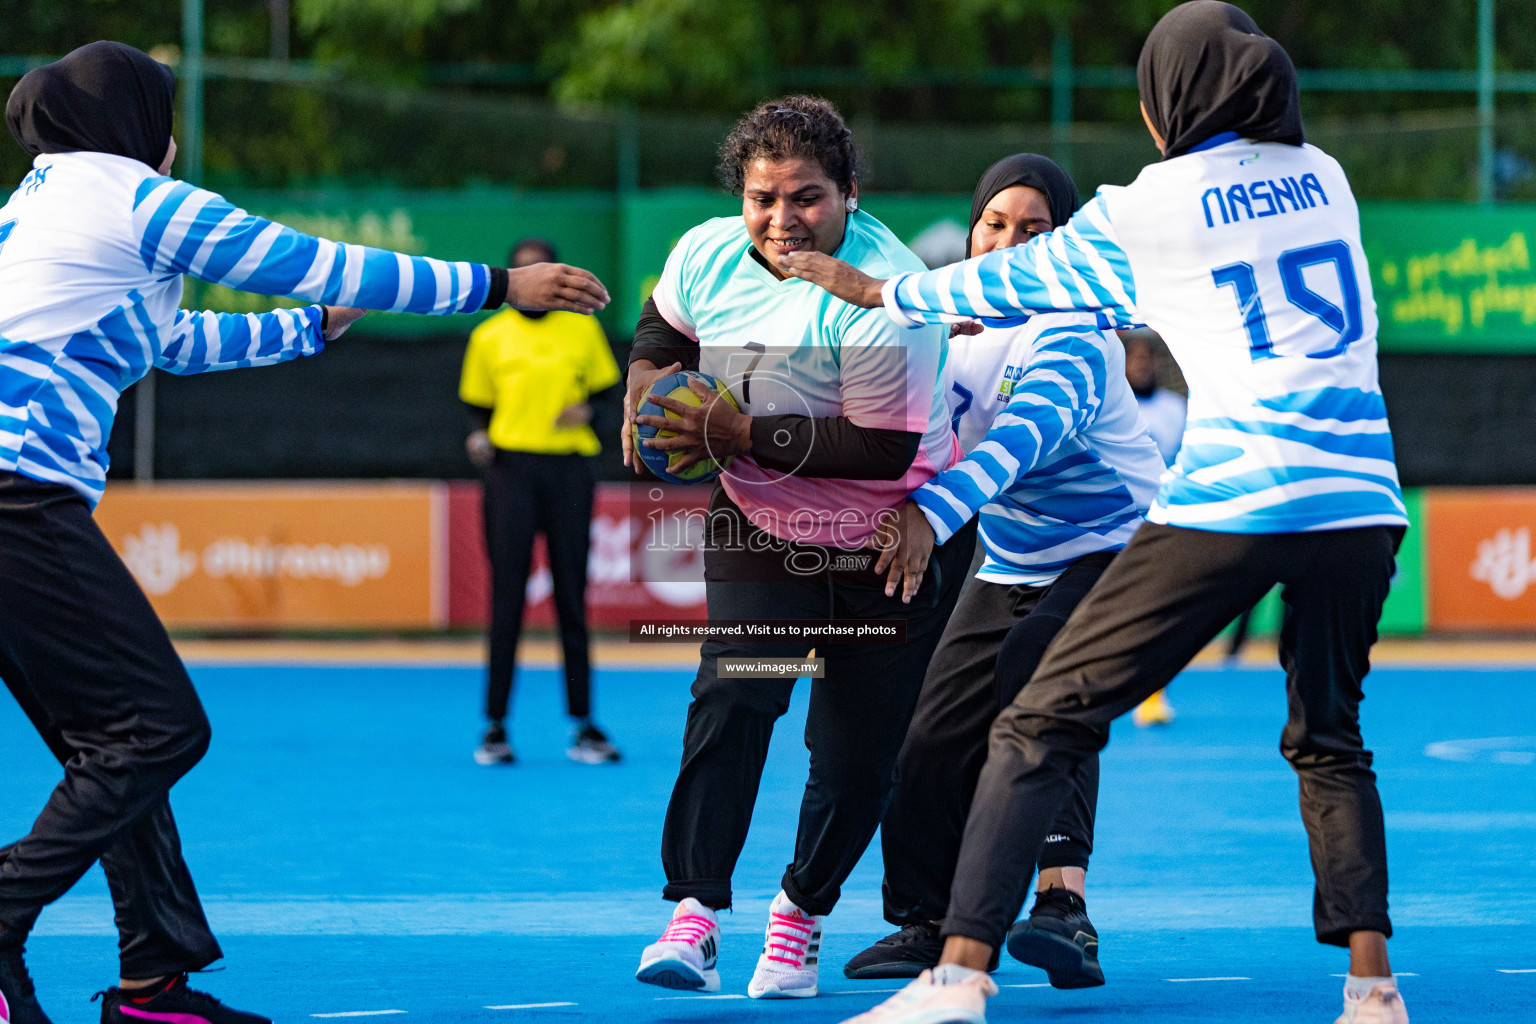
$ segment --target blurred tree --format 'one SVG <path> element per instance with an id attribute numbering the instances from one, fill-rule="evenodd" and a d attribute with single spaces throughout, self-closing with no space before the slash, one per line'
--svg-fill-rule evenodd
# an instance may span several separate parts
<path id="1" fill-rule="evenodd" d="M 1050 117 L 1049 92 L 1041 87 L 999 88 L 965 81 L 967 74 L 1002 66 L 1048 67 L 1057 30 L 1069 31 L 1078 66 L 1132 66 L 1148 29 L 1176 0 L 293 0 L 291 56 L 334 67 L 341 82 L 321 87 L 216 80 L 209 84 L 206 163 L 212 183 L 287 186 L 343 179 L 438 185 L 483 179 L 605 187 L 612 132 L 590 108 L 628 104 L 651 118 L 731 115 L 777 92 L 808 91 L 826 94 L 856 120 L 1001 126 L 1043 123 Z M 1475 0 L 1239 0 L 1286 47 L 1299 67 L 1469 69 L 1476 64 Z M 92 39 L 113 37 L 169 56 L 180 42 L 181 0 L 0 0 L 7 54 L 59 54 Z M 1329 115 L 1437 117 L 1457 132 L 1473 97 L 1464 93 L 1312 93 L 1303 97 L 1310 125 Z M 209 57 L 264 58 L 270 47 L 270 5 L 262 0 L 205 0 Z M 1536 9 L 1529 0 L 1499 0 L 1498 58 L 1505 69 L 1536 70 Z M 1132 90 L 1078 89 L 1073 96 L 1077 120 L 1136 126 L 1136 96 Z M 1500 140 L 1536 159 L 1520 100 L 1500 99 L 1510 118 Z M 444 65 L 488 64 L 522 69 L 498 82 L 445 81 Z M 1464 176 L 1464 144 L 1430 155 L 1444 177 Z M 573 112 L 557 130 L 548 114 L 516 103 L 557 101 Z M 14 147 L 1 147 L 0 173 L 14 180 L 26 160 Z M 1405 152 L 1393 172 L 1414 195 L 1415 160 Z"/>

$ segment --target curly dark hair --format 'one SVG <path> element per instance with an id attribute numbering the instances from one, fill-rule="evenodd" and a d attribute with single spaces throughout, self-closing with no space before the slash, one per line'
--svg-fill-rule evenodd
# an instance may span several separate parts
<path id="1" fill-rule="evenodd" d="M 792 95 L 764 103 L 741 118 L 721 145 L 718 172 L 721 183 L 736 196 L 742 194 L 746 166 L 757 159 L 780 160 L 802 158 L 816 161 L 844 195 L 848 194 L 862 168 L 852 134 L 834 105 L 825 99 L 803 95 Z"/>

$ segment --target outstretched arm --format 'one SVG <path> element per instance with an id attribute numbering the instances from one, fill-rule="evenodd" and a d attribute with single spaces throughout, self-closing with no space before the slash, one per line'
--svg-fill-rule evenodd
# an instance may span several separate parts
<path id="1" fill-rule="evenodd" d="M 590 314 L 608 303 L 608 293 L 589 272 L 560 264 L 539 264 L 511 271 L 465 262 L 448 262 L 315 238 L 239 209 L 219 195 L 167 177 L 151 177 L 141 184 L 135 198 L 135 223 L 139 240 L 139 255 L 147 269 L 159 275 L 187 274 L 240 290 L 289 297 L 328 305 L 427 314 L 451 314 L 508 304 L 527 309 L 560 309 Z"/>
<path id="2" fill-rule="evenodd" d="M 1135 283 L 1125 252 L 1118 243 L 1101 194 L 1076 214 L 1065 226 L 1035 238 L 1024 245 L 998 250 L 960 263 L 926 272 L 904 274 L 882 282 L 861 274 L 837 260 L 820 253 L 790 253 L 779 260 L 785 274 L 810 280 L 851 304 L 872 308 L 883 304 L 893 319 L 906 326 L 974 319 L 999 326 L 1033 314 L 1056 311 L 1105 311 L 1120 324 L 1136 322 Z"/>
<path id="3" fill-rule="evenodd" d="M 1035 467 L 1065 441 L 1079 433 L 1097 416 L 1105 395 L 1108 370 L 1103 334 L 1081 327 L 1063 327 L 1043 332 L 1006 407 L 999 413 L 984 439 L 961 461 L 917 489 L 910 498 L 921 508 L 941 544 L 979 511 Z"/>
<path id="4" fill-rule="evenodd" d="M 322 351 L 325 341 L 334 340 L 366 312 L 359 308 L 310 306 L 296 309 L 280 309 L 261 314 L 239 314 L 178 310 L 171 332 L 155 364 L 158 368 L 180 375 L 247 367 L 270 365 Z"/>
<path id="5" fill-rule="evenodd" d="M 239 314 L 179 310 L 155 366 L 179 376 L 228 369 L 269 365 L 321 352 L 325 341 L 334 340 L 365 313 L 357 308 L 308 306 L 294 309 L 279 309 L 261 314 Z"/>

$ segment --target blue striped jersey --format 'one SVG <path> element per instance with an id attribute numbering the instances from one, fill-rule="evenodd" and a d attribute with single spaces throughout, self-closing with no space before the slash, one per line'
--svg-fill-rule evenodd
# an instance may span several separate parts
<path id="1" fill-rule="evenodd" d="M 276 363 L 322 350 L 320 306 L 243 315 L 180 310 L 183 274 L 263 295 L 280 295 L 322 304 L 441 314 L 480 309 L 489 294 L 490 272 L 483 264 L 450 263 L 313 238 L 242 211 L 214 193 L 162 176 L 138 161 L 106 153 L 42 154 L 0 211 L 0 469 L 75 488 L 93 507 L 102 495 L 108 462 L 106 446 L 121 392 L 154 367 L 181 374 Z"/>
<path id="2" fill-rule="evenodd" d="M 1075 561 L 1091 553 L 1122 549 L 1142 522 L 1165 468 L 1125 376 L 1124 346 L 1112 332 L 1100 329 L 1091 314 L 1046 314 L 1032 317 L 1024 324 L 951 339 L 945 375 L 954 428 L 966 457 L 912 493 L 942 543 L 977 513 L 986 559 L 977 577 L 993 583 L 1047 585 Z"/>
<path id="3" fill-rule="evenodd" d="M 1018 246 L 934 271 L 892 277 L 884 292 L 889 315 L 907 325 L 972 317 L 995 322 L 1051 310 L 1105 310 L 1118 324 L 1146 323 L 1163 335 L 1189 386 L 1188 417 L 1179 454 L 1147 517 L 1153 522 L 1221 532 L 1278 533 L 1407 523 L 1376 363 L 1377 318 L 1355 200 L 1339 164 L 1316 147 L 1247 142 L 1228 133 L 1183 156 L 1145 168 L 1127 187 L 1104 187 L 1066 226 Z"/>

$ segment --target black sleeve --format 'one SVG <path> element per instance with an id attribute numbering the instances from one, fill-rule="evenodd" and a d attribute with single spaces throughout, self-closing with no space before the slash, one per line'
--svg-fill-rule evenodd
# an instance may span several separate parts
<path id="1" fill-rule="evenodd" d="M 903 430 L 860 427 L 844 416 L 816 418 L 792 415 L 754 416 L 751 428 L 752 458 L 763 467 L 804 477 L 873 480 L 897 480 L 904 475 L 915 459 L 923 435 Z"/>
<path id="2" fill-rule="evenodd" d="M 509 276 L 507 268 L 489 267 L 490 277 L 487 296 L 481 308 L 487 310 L 499 308 L 506 300 L 509 287 Z"/>
<path id="3" fill-rule="evenodd" d="M 472 433 L 478 430 L 488 430 L 492 419 L 493 409 L 465 402 L 463 404 L 467 414 L 468 432 Z"/>
<path id="4" fill-rule="evenodd" d="M 697 370 L 699 366 L 699 345 L 665 320 L 651 298 L 647 298 L 642 308 L 635 332 L 629 358 L 630 364 L 641 359 L 649 360 L 658 367 L 664 367 L 676 362 L 682 364 L 683 368 Z"/>

